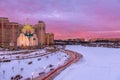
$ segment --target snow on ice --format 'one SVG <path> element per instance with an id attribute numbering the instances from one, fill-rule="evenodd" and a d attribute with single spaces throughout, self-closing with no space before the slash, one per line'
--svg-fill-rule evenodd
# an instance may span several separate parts
<path id="1" fill-rule="evenodd" d="M 87 47 L 74 45 L 70 45 L 65 48 L 71 50 L 81 53 L 83 55 L 83 59 L 76 63 L 70 66 L 66 69 L 59 75 L 53 80 L 120 80 L 120 50 L 118 47 L 117 49 L 113 48 L 109 48 L 95 47 Z"/>

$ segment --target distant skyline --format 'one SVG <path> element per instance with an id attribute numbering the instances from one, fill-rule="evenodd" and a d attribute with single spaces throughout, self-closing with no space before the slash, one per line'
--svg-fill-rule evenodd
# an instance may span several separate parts
<path id="1" fill-rule="evenodd" d="M 76 38 L 94 38 L 98 37 L 111 38 L 116 38 L 120 37 L 120 0 L 0 0 L 0 17 L 8 17 L 10 21 L 18 22 L 22 24 L 26 24 L 27 23 L 31 24 L 35 24 L 40 20 L 44 21 L 46 23 L 47 31 L 49 32 L 53 32 L 55 35 L 55 39 L 59 39 Z M 27 21 L 27 18 L 29 18 L 29 21 Z"/>

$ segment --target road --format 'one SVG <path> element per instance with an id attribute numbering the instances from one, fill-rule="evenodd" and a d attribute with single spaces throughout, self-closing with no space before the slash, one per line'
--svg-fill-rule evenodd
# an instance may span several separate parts
<path id="1" fill-rule="evenodd" d="M 21 51 L 22 56 L 17 54 L 14 54 L 14 53 L 9 56 L 8 58 L 3 58 L 5 59 L 1 58 L 0 57 L 0 62 L 3 62 L 7 60 L 13 61 L 11 60 L 18 60 L 27 59 L 39 57 L 47 55 L 51 53 L 52 52 L 45 52 L 41 54 L 39 53 L 37 53 L 36 50 L 32 51 L 31 51 L 28 53 L 28 50 L 27 52 L 24 52 L 25 53 L 24 55 Z M 38 54 L 33 54 L 31 55 L 30 53 L 32 52 L 35 52 Z M 7 55 L 5 53 L 5 55 L 3 57 Z M 25 55 L 26 54 L 28 54 L 29 54 L 29 55 Z M 14 55 L 16 56 L 11 56 Z M 19 53 L 19 54 L 20 54 L 20 53 Z"/>
<path id="2" fill-rule="evenodd" d="M 34 80 L 52 80 L 58 75 L 65 69 L 72 64 L 80 60 L 83 56 L 81 54 L 70 50 L 60 49 L 60 51 L 65 53 L 69 55 L 70 56 L 64 64 L 65 65 L 62 65 L 55 69 L 51 71 L 47 74 L 44 74 L 44 76 L 39 76 L 33 79 Z"/>

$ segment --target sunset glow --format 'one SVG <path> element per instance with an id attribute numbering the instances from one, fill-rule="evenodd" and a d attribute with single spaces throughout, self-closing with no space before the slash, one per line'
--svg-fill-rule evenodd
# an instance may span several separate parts
<path id="1" fill-rule="evenodd" d="M 47 27 L 47 31 L 49 32 L 53 32 L 55 35 L 55 39 L 59 39 L 76 38 L 94 38 L 98 37 L 113 38 L 119 38 L 120 36 L 120 0 L 0 0 L 0 17 L 7 17 L 11 20 L 10 21 L 18 22 L 22 24 L 24 24 L 29 23 L 34 25 L 37 21 L 41 20 L 45 22 Z M 26 19 L 29 18 L 29 20 Z"/>

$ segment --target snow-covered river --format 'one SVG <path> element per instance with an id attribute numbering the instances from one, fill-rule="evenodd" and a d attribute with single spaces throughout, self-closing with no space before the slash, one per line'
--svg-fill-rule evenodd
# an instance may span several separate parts
<path id="1" fill-rule="evenodd" d="M 86 47 L 78 45 L 70 45 L 66 47 L 67 49 L 75 51 L 81 53 L 83 55 L 83 59 L 76 63 L 72 65 L 65 70 L 53 80 L 120 80 L 120 50 L 118 47 L 117 49 L 113 48 L 109 48 L 95 47 Z"/>

